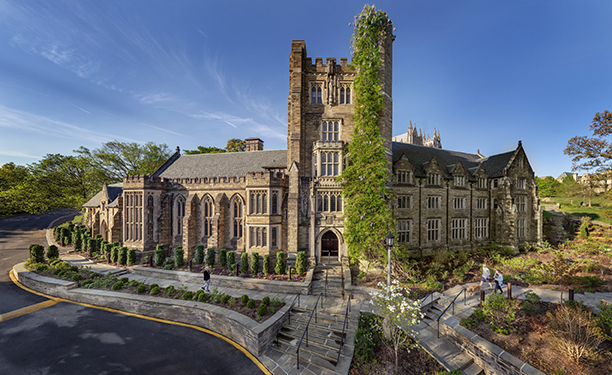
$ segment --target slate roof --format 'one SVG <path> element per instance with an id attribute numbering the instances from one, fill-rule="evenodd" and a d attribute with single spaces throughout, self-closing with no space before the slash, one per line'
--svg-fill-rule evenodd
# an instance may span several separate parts
<path id="1" fill-rule="evenodd" d="M 171 178 L 219 177 L 224 176 L 232 177 L 237 176 L 244 176 L 251 172 L 262 172 L 269 168 L 278 169 L 287 167 L 287 150 L 265 150 L 259 151 L 238 152 L 188 155 L 182 155 L 174 161 L 163 166 L 153 174 L 157 177 Z"/>
<path id="2" fill-rule="evenodd" d="M 108 185 L 107 188 L 110 203 L 107 207 L 116 207 L 118 202 L 117 197 L 122 193 L 122 189 L 123 183 L 115 183 L 117 184 Z M 100 207 L 100 202 L 102 195 L 103 189 L 95 195 L 87 202 L 82 207 Z"/>
<path id="3" fill-rule="evenodd" d="M 393 158 L 393 163 L 399 160 L 404 153 L 414 166 L 416 176 L 426 176 L 425 169 L 430 161 L 435 158 L 442 168 L 444 172 L 444 177 L 451 178 L 450 172 L 459 160 L 463 166 L 471 173 L 475 173 L 479 166 L 484 167 L 487 173 L 490 178 L 502 177 L 504 174 L 504 169 L 508 164 L 516 151 L 512 151 L 505 153 L 483 158 L 476 154 L 472 154 L 461 152 L 423 146 L 397 142 L 393 142 L 392 146 Z"/>

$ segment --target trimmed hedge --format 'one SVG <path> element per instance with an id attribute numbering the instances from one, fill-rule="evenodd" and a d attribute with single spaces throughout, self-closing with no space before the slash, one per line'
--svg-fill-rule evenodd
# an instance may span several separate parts
<path id="1" fill-rule="evenodd" d="M 307 267 L 305 252 L 304 251 L 298 251 L 297 255 L 296 264 L 296 270 L 299 275 L 305 274 Z"/>
<path id="2" fill-rule="evenodd" d="M 127 264 L 129 265 L 133 265 L 135 264 L 137 259 L 136 250 L 134 249 L 129 249 L 127 252 Z"/>
<path id="3" fill-rule="evenodd" d="M 53 245 L 49 245 L 47 248 L 46 252 L 46 256 L 50 261 L 54 259 L 58 259 L 59 257 L 59 250 L 57 246 Z"/>
<path id="4" fill-rule="evenodd" d="M 195 256 L 194 260 L 195 264 L 203 264 L 204 260 L 205 250 L 205 246 L 202 244 L 198 244 L 195 249 Z"/>
<path id="5" fill-rule="evenodd" d="M 257 275 L 259 272 L 259 255 L 257 252 L 253 252 L 251 255 L 251 263 L 250 268 L 252 276 L 253 275 Z"/>
<path id="6" fill-rule="evenodd" d="M 222 267 L 226 267 L 227 265 L 227 249 L 223 248 L 219 250 L 219 263 Z"/>
<path id="7" fill-rule="evenodd" d="M 275 255 L 277 256 L 275 270 L 275 274 L 279 274 L 280 275 L 285 274 L 285 256 L 284 252 L 280 251 Z"/>
<path id="8" fill-rule="evenodd" d="M 121 265 L 126 265 L 127 263 L 127 254 L 128 248 L 126 247 L 120 247 L 118 250 L 118 263 Z"/>
<path id="9" fill-rule="evenodd" d="M 211 267 L 211 268 L 214 266 L 215 262 L 216 252 L 214 247 L 212 247 L 207 249 L 206 258 L 206 266 Z"/>
<path id="10" fill-rule="evenodd" d="M 270 255 L 268 254 L 264 254 L 263 259 L 263 272 L 266 276 L 267 275 L 271 273 L 271 268 Z"/>
<path id="11" fill-rule="evenodd" d="M 162 267 L 164 263 L 165 259 L 165 255 L 164 246 L 163 244 L 158 244 L 155 251 L 154 256 L 154 262 L 155 266 L 160 267 Z"/>
<path id="12" fill-rule="evenodd" d="M 29 246 L 29 251 L 30 259 L 35 263 L 44 263 L 44 250 L 45 250 L 43 246 L 38 244 L 33 244 Z"/>
<path id="13" fill-rule="evenodd" d="M 248 253 L 247 252 L 243 252 L 241 255 L 240 262 L 240 271 L 243 273 L 248 273 L 249 269 L 248 257 Z"/>
<path id="14" fill-rule="evenodd" d="M 236 265 L 235 258 L 235 253 L 234 251 L 230 251 L 228 252 L 227 253 L 227 266 L 230 271 L 233 271 L 235 268 L 235 263 Z"/>
<path id="15" fill-rule="evenodd" d="M 179 246 L 175 249 L 174 258 L 176 268 L 179 268 L 184 266 L 184 250 L 182 246 Z"/>

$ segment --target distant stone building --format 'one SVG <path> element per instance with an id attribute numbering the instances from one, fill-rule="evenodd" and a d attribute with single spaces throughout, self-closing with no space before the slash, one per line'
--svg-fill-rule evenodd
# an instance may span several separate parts
<path id="1" fill-rule="evenodd" d="M 434 132 L 433 137 L 429 137 L 429 135 L 422 133 L 421 129 L 417 129 L 415 125 L 414 129 L 410 120 L 408 131 L 407 133 L 402 134 L 393 137 L 393 142 L 404 143 L 436 148 L 442 148 L 441 141 L 441 137 L 439 132 L 434 128 Z"/>
<path id="2" fill-rule="evenodd" d="M 279 250 L 293 256 L 300 250 L 316 261 L 325 258 L 339 261 L 348 254 L 344 233 L 342 189 L 336 179 L 341 174 L 347 160 L 344 150 L 354 130 L 354 107 L 353 84 L 356 73 L 346 59 L 316 58 L 314 62 L 307 54 L 304 40 L 294 40 L 289 58 L 289 82 L 287 150 L 263 151 L 263 141 L 258 138 L 247 138 L 246 152 L 191 155 L 181 155 L 179 150 L 151 176 L 125 176 L 121 192 L 116 195 L 103 191 L 87 203 L 88 225 L 93 234 L 102 233 L 106 239 L 119 239 L 126 246 L 148 252 L 161 242 L 170 249 L 182 245 L 188 257 L 193 257 L 196 244 L 245 252 L 275 255 Z M 397 222 L 397 244 L 417 254 L 440 249 L 459 250 L 494 243 L 516 249 L 526 242 L 537 243 L 541 241 L 542 213 L 532 170 L 520 142 L 515 150 L 490 157 L 441 149 L 440 134 L 435 130 L 433 138 L 425 137 L 409 124 L 410 139 L 392 142 L 392 36 L 380 44 L 382 60 L 380 74 L 384 105 L 379 122 L 393 177 L 391 186 L 396 196 L 391 203 Z"/>

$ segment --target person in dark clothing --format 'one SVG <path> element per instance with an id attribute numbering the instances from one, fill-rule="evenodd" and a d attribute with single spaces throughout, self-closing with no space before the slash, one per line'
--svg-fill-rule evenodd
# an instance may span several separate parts
<path id="1" fill-rule="evenodd" d="M 210 292 L 209 288 L 210 282 L 210 274 L 209 267 L 205 267 L 203 275 L 205 283 L 201 288 L 207 292 Z"/>

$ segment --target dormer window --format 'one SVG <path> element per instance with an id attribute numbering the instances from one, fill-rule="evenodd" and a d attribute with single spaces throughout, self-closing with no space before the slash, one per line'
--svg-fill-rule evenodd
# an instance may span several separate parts
<path id="1" fill-rule="evenodd" d="M 478 188 L 482 189 L 486 189 L 487 187 L 487 179 L 485 178 L 478 178 Z"/>
<path id="2" fill-rule="evenodd" d="M 465 176 L 455 176 L 454 178 L 454 182 L 456 187 L 464 187 L 465 185 Z"/>
<path id="3" fill-rule="evenodd" d="M 412 172 L 408 171 L 403 171 L 399 170 L 401 171 L 396 171 L 396 175 L 397 183 L 402 184 L 412 184 Z"/>
<path id="4" fill-rule="evenodd" d="M 440 185 L 440 174 L 434 173 L 429 173 L 427 176 L 427 181 L 428 185 Z"/>

